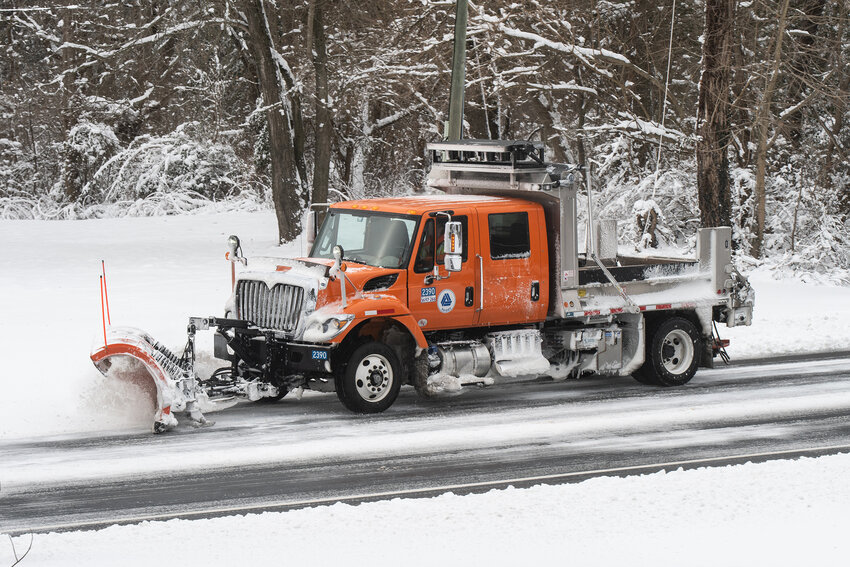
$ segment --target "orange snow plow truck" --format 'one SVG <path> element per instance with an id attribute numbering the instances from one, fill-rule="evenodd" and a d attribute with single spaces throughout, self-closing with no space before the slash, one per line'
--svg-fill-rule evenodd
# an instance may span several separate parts
<path id="1" fill-rule="evenodd" d="M 138 329 L 111 329 L 106 345 L 95 349 L 90 358 L 106 374 L 116 356 L 134 357 L 144 365 L 157 388 L 156 432 L 176 425 L 175 412 L 185 412 L 191 421 L 203 424 L 205 403 L 226 398 L 277 399 L 298 388 L 335 392 L 345 408 L 358 413 L 380 413 L 392 405 L 404 384 L 426 396 L 442 388 L 543 376 L 558 379 L 592 374 L 631 376 L 644 383 L 673 387 L 690 381 L 699 366 L 710 366 L 726 345 L 716 334 L 716 323 L 737 326 L 751 323 L 754 292 L 731 262 L 731 228 L 699 229 L 695 258 L 677 258 L 618 254 L 616 221 L 594 221 L 589 193 L 585 252 L 578 252 L 577 189 L 582 170 L 544 162 L 542 145 L 531 141 L 466 141 L 429 144 L 431 166 L 426 185 L 445 193 L 332 203 L 318 231 L 307 229 L 313 237 L 309 257 L 277 260 L 263 270 L 242 256 L 238 238 L 230 237 L 230 260 L 242 263 L 223 317 L 191 317 L 187 347 L 179 356 Z M 225 365 L 206 379 L 195 375 L 195 331 L 214 329 L 214 354 Z"/>

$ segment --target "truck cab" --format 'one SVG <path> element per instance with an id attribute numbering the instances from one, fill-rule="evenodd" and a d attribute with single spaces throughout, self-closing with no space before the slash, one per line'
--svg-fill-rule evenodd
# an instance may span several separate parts
<path id="1" fill-rule="evenodd" d="M 546 317 L 548 296 L 546 282 L 548 270 L 545 224 L 541 205 L 519 199 L 484 196 L 433 196 L 347 202 L 332 205 L 315 241 L 310 257 L 332 260 L 334 245 L 343 247 L 347 274 L 361 293 L 381 290 L 383 294 L 391 295 L 407 308 L 423 332 L 494 325 L 517 324 L 543 321 Z M 460 261 L 458 269 L 450 271 L 445 268 L 445 231 L 449 222 L 460 223 Z"/>

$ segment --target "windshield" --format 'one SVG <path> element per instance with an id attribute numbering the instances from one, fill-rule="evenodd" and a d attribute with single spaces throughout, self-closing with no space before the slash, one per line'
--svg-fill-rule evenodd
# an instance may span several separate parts
<path id="1" fill-rule="evenodd" d="M 333 247 L 338 244 L 343 248 L 345 260 L 386 268 L 402 268 L 406 266 L 410 255 L 411 244 L 416 228 L 418 216 L 397 215 L 372 211 L 358 211 L 330 209 L 321 227 L 310 255 L 316 258 L 333 258 Z"/>

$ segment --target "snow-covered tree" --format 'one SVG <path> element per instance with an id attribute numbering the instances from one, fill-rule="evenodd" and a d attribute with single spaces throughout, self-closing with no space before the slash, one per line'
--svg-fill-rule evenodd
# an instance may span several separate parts
<path id="1" fill-rule="evenodd" d="M 443 0 L 376 0 L 372 2 L 243 0 L 35 3 L 10 0 L 0 12 L 0 215 L 59 217 L 109 214 L 106 202 L 125 203 L 161 199 L 181 203 L 178 207 L 134 206 L 138 213 L 162 212 L 234 194 L 270 195 L 278 214 L 280 239 L 297 236 L 303 207 L 312 202 L 422 190 L 426 142 L 442 138 L 448 103 L 455 5 Z M 495 1 L 469 4 L 464 137 L 541 139 L 555 161 L 590 164 L 600 213 L 638 221 L 620 222 L 623 238 L 685 246 L 703 211 L 721 210 L 698 200 L 703 177 L 722 173 L 721 163 L 728 157 L 729 214 L 739 254 L 761 256 L 803 272 L 822 266 L 848 266 L 850 95 L 848 3 L 806 0 L 787 4 L 782 0 L 679 0 L 670 2 L 579 0 Z M 714 5 L 738 7 L 721 43 L 706 27 L 707 9 Z M 728 104 L 700 104 L 700 84 L 727 77 Z M 698 146 L 712 142 L 714 160 L 706 167 L 696 158 Z M 713 142 L 705 128 L 718 115 L 728 120 Z M 720 63 L 718 77 L 702 69 L 715 55 Z"/>

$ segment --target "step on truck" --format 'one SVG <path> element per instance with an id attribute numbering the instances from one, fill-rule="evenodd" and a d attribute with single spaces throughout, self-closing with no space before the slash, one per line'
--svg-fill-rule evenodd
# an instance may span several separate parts
<path id="1" fill-rule="evenodd" d="M 428 194 L 331 203 L 318 230 L 307 228 L 312 242 L 309 257 L 260 262 L 244 259 L 237 237 L 230 237 L 229 260 L 241 264 L 222 317 L 190 317 L 187 347 L 179 355 L 136 329 L 111 329 L 105 345 L 95 349 L 91 359 L 106 374 L 117 355 L 140 360 L 156 384 L 157 406 L 154 429 L 160 432 L 176 424 L 174 412 L 185 412 L 193 423 L 207 423 L 202 411 L 212 401 L 233 397 L 276 400 L 297 388 L 335 392 L 342 404 L 355 413 L 378 413 L 390 407 L 405 384 L 427 397 L 440 389 L 513 381 L 525 377 L 578 378 L 588 374 L 636 377 L 639 382 L 660 386 L 680 386 L 690 381 L 699 367 L 710 367 L 726 345 L 717 334 L 717 322 L 731 327 L 751 324 L 754 294 L 748 281 L 735 269 L 731 257 L 731 229 L 727 227 L 699 229 L 694 258 L 676 258 L 639 254 L 623 255 L 618 251 L 616 220 L 594 221 L 588 190 L 585 247 L 579 252 L 578 189 L 586 178 L 581 169 L 545 163 L 540 142 L 467 140 L 429 144 Z M 194 333 L 214 329 L 214 354 L 223 366 L 206 379 L 195 375 Z"/>

